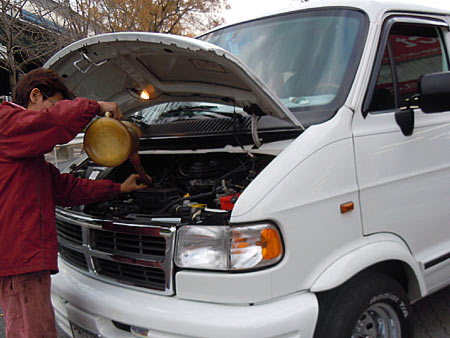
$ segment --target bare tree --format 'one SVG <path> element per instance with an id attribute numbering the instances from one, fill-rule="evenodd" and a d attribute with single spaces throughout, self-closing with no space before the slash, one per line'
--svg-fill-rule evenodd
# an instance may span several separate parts
<path id="1" fill-rule="evenodd" d="M 98 25 L 98 19 L 96 15 L 96 0 L 60 0 L 61 17 L 64 22 L 63 25 L 67 31 L 71 34 L 74 39 L 77 40 L 94 35 L 107 32 L 103 25 Z"/>
<path id="2" fill-rule="evenodd" d="M 75 37 L 64 26 L 64 22 L 59 19 L 57 13 L 60 13 L 62 9 L 61 5 L 52 1 L 38 0 L 1 0 L 0 25 L 0 68 L 8 72 L 11 89 L 14 90 L 19 75 L 35 67 L 41 66 L 46 60 L 58 50 L 72 41 Z"/>

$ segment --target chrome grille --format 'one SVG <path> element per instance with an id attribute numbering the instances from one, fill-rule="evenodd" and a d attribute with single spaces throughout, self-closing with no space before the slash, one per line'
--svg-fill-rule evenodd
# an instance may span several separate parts
<path id="1" fill-rule="evenodd" d="M 99 274 L 110 277 L 114 279 L 133 284 L 133 285 L 146 287 L 158 290 L 164 290 L 164 282 L 165 276 L 163 270 L 156 268 L 114 262 L 96 258 L 95 260 Z"/>
<path id="2" fill-rule="evenodd" d="M 69 222 L 59 221 L 56 225 L 58 236 L 59 237 L 69 241 L 77 244 L 82 245 L 82 231 L 81 227 L 70 223 Z"/>
<path id="3" fill-rule="evenodd" d="M 113 253 L 130 253 L 158 257 L 164 260 L 166 248 L 166 240 L 162 237 L 131 234 L 99 230 L 92 229 L 93 242 L 93 249 Z"/>
<path id="4" fill-rule="evenodd" d="M 79 252 L 60 245 L 58 245 L 58 249 L 60 254 L 66 261 L 75 266 L 83 270 L 88 271 L 88 265 L 85 258 L 84 254 Z"/>
<path id="5" fill-rule="evenodd" d="M 121 222 L 108 221 L 89 217 L 80 213 L 70 212 L 57 208 L 56 217 L 59 253 L 61 258 L 71 265 L 80 269 L 94 278 L 107 280 L 108 282 L 124 284 L 135 287 L 146 288 L 150 291 L 168 295 L 173 294 L 172 279 L 173 264 L 172 264 L 175 224 L 147 221 L 125 223 Z"/>

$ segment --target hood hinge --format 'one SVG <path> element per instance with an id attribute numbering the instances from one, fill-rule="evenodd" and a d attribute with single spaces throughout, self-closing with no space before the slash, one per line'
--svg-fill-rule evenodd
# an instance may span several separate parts
<path id="1" fill-rule="evenodd" d="M 262 140 L 263 139 L 259 138 L 257 127 L 258 116 L 259 117 L 266 115 L 260 108 L 259 106 L 255 104 L 250 104 L 252 105 L 243 107 L 243 109 L 246 113 L 251 114 L 252 118 L 251 125 L 251 131 L 253 142 L 255 147 L 258 148 L 262 145 Z"/>

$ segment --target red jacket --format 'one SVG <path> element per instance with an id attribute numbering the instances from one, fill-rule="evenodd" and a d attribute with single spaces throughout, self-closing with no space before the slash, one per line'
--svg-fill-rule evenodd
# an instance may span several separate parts
<path id="1" fill-rule="evenodd" d="M 70 206 L 107 200 L 120 194 L 120 184 L 107 180 L 95 181 L 75 178 L 69 174 L 61 174 L 58 169 L 45 161 L 44 154 L 52 150 L 55 145 L 66 143 L 74 138 L 90 121 L 100 109 L 97 102 L 82 98 L 61 101 L 51 108 L 40 111 L 31 111 L 10 103 L 0 104 L 0 276 L 6 276 L 44 270 L 57 271 L 57 242 L 54 211 L 55 205 Z"/>

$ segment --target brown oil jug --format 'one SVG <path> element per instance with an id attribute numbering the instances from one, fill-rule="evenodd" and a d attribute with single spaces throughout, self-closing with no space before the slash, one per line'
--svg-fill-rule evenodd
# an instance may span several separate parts
<path id="1" fill-rule="evenodd" d="M 105 117 L 100 118 L 91 123 L 85 133 L 84 138 L 84 148 L 89 158 L 97 164 L 103 166 L 112 167 L 122 165 L 128 158 L 133 165 L 141 180 L 150 188 L 151 182 L 143 167 L 138 154 L 139 143 L 139 139 L 142 135 L 142 132 L 138 126 L 131 122 L 125 121 L 121 121 L 111 118 L 111 114 L 105 114 Z"/>

